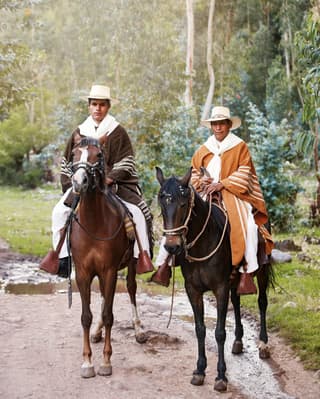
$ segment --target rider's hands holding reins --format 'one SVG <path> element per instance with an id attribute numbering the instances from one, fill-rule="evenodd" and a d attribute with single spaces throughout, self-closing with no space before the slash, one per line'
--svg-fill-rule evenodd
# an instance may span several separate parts
<path id="1" fill-rule="evenodd" d="M 201 182 L 203 186 L 203 190 L 205 193 L 205 194 L 209 195 L 215 192 L 218 192 L 222 190 L 224 186 L 223 185 L 221 182 L 215 183 L 217 182 L 213 182 L 213 179 L 208 177 L 203 177 L 201 180 Z"/>
<path id="2" fill-rule="evenodd" d="M 106 184 L 108 185 L 112 185 L 114 182 L 115 181 L 111 178 L 109 177 L 106 177 L 105 181 L 106 179 Z"/>

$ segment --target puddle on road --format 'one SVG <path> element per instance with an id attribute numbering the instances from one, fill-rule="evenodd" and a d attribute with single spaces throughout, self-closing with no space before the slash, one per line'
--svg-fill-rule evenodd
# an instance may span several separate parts
<path id="1" fill-rule="evenodd" d="M 26 261 L 22 262 L 10 261 L 6 265 L 5 270 L 0 270 L 0 291 L 8 294 L 25 295 L 31 295 L 52 294 L 58 292 L 64 292 L 68 290 L 68 280 L 39 270 L 39 264 L 34 262 Z M 127 292 L 125 278 L 119 274 L 117 285 L 117 292 Z M 91 287 L 93 292 L 99 292 L 99 283 L 97 278 L 95 278 L 92 283 Z M 74 271 L 71 276 L 72 280 L 72 288 L 73 292 L 78 292 L 77 285 L 74 280 Z"/>
<path id="2" fill-rule="evenodd" d="M 282 391 L 273 370 L 268 361 L 263 361 L 259 358 L 257 346 L 258 336 L 258 330 L 255 322 L 243 319 L 244 334 L 244 353 L 238 356 L 232 355 L 231 350 L 234 337 L 234 322 L 233 313 L 229 311 L 226 324 L 227 336 L 225 348 L 225 358 L 227 366 L 227 374 L 230 385 L 237 388 L 245 398 L 252 399 L 260 398 L 267 399 L 294 399 Z M 0 270 L 0 292 L 17 295 L 52 294 L 56 292 L 66 292 L 68 285 L 67 280 L 49 274 L 39 270 L 39 264 L 26 261 L 24 262 L 8 262 L 5 269 Z M 210 358 L 210 353 L 217 353 L 214 328 L 216 320 L 216 310 L 212 299 L 209 295 L 205 300 L 205 320 L 207 328 L 206 337 L 206 348 L 208 360 L 208 367 L 216 367 Z M 142 296 L 148 296 L 147 302 L 151 307 L 153 302 L 155 307 L 160 307 L 164 310 L 163 315 L 169 318 L 171 302 L 170 290 L 163 291 L 156 286 L 152 288 L 148 283 L 145 290 L 141 281 L 139 285 L 143 291 Z M 187 330 L 194 334 L 193 314 L 186 295 L 179 293 L 174 297 L 173 312 L 174 317 L 178 318 Z M 117 292 L 126 292 L 126 282 L 124 278 L 118 278 Z M 94 279 L 92 286 L 93 291 L 99 292 L 98 280 Z M 73 291 L 77 291 L 76 283 L 72 281 Z M 195 336 L 193 344 L 197 345 Z"/>

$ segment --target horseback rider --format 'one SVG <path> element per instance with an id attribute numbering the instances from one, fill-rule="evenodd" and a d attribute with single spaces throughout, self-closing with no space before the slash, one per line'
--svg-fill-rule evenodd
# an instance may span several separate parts
<path id="1" fill-rule="evenodd" d="M 110 87 L 102 85 L 92 85 L 90 93 L 86 98 L 88 102 L 89 115 L 83 123 L 79 125 L 71 135 L 67 143 L 64 155 L 61 161 L 61 181 L 63 196 L 53 209 L 52 216 L 52 238 L 54 250 L 56 249 L 60 239 L 60 233 L 66 222 L 71 211 L 72 197 L 72 184 L 71 180 L 72 174 L 72 151 L 78 136 L 98 138 L 106 138 L 103 148 L 105 167 L 106 183 L 120 199 L 131 214 L 136 228 L 136 232 L 139 237 L 142 249 L 148 253 L 151 258 L 153 253 L 152 216 L 150 211 L 142 196 L 138 183 L 138 175 L 136 169 L 133 148 L 129 135 L 116 119 L 108 113 L 112 103 L 118 102 L 110 96 Z M 69 254 L 66 241 L 64 241 L 59 256 L 59 268 L 58 275 L 62 277 L 68 277 Z M 138 258 L 139 252 L 139 246 L 136 239 L 134 246 L 134 258 Z"/>
<path id="2" fill-rule="evenodd" d="M 218 106 L 213 108 L 210 118 L 201 122 L 203 126 L 208 127 L 213 133 L 204 144 L 197 149 L 192 158 L 192 176 L 191 181 L 196 190 L 205 197 L 221 192 L 222 202 L 227 211 L 231 229 L 230 234 L 233 267 L 240 271 L 240 285 L 243 289 L 239 294 L 249 294 L 257 292 L 252 278 L 261 263 L 269 263 L 268 256 L 271 252 L 273 245 L 272 237 L 264 225 L 268 222 L 268 217 L 264 199 L 248 147 L 244 141 L 230 131 L 240 127 L 241 121 L 237 116 L 231 117 L 229 107 Z M 168 262 L 168 255 L 162 244 L 155 264 L 159 267 L 152 277 L 152 281 L 167 286 L 169 285 L 171 271 Z M 203 166 L 206 170 L 209 176 L 203 175 L 201 170 Z M 259 248 L 259 264 L 258 261 L 258 246 Z M 262 244 L 258 242 L 259 237 Z"/>

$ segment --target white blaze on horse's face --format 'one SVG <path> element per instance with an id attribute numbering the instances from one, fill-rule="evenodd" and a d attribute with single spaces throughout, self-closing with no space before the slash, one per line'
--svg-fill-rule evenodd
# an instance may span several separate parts
<path id="1" fill-rule="evenodd" d="M 74 192 L 80 192 L 84 182 L 87 182 L 87 175 L 86 171 L 84 167 L 79 167 L 74 174 L 72 178 L 73 188 Z M 81 156 L 79 162 L 79 163 L 84 165 L 87 163 L 88 159 L 88 147 L 80 147 L 79 149 L 81 152 Z"/>

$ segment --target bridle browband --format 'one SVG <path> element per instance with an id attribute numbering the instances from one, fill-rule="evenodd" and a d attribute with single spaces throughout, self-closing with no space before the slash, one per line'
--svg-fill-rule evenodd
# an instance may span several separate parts
<path id="1" fill-rule="evenodd" d="M 180 235 L 182 238 L 185 254 L 186 259 L 190 261 L 196 261 L 198 262 L 207 260 L 211 257 L 217 252 L 220 247 L 222 243 L 227 229 L 228 223 L 228 219 L 226 211 L 218 205 L 214 203 L 214 206 L 218 207 L 224 213 L 225 217 L 225 222 L 222 234 L 220 238 L 219 242 L 215 248 L 207 255 L 203 257 L 199 258 L 189 255 L 188 250 L 192 248 L 203 234 L 207 226 L 210 219 L 212 207 L 212 199 L 210 194 L 209 199 L 209 208 L 207 216 L 203 226 L 199 233 L 192 242 L 188 243 L 186 237 L 189 229 L 188 224 L 190 220 L 193 208 L 195 204 L 195 189 L 189 185 L 190 190 L 189 207 L 188 211 L 187 216 L 184 222 L 181 226 L 171 229 L 163 229 L 164 234 L 167 236 L 175 236 Z"/>

